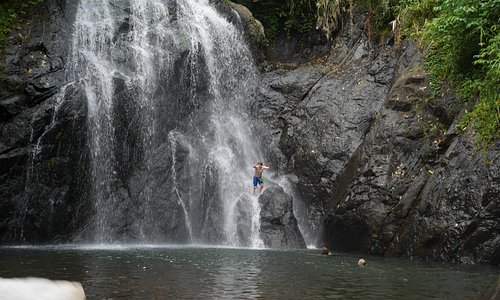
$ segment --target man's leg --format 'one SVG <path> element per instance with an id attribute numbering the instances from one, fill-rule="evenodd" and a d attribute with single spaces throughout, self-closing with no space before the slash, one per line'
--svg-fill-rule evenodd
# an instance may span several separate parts
<path id="1" fill-rule="evenodd" d="M 257 187 L 257 179 L 254 175 L 253 180 L 253 194 L 255 194 L 255 191 Z"/>
<path id="2" fill-rule="evenodd" d="M 264 184 L 262 184 L 264 183 L 260 184 L 260 191 L 261 193 L 264 187 Z"/>

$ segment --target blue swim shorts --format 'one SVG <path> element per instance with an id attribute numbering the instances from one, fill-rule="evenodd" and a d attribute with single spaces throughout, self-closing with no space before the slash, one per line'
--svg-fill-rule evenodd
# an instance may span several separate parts
<path id="1" fill-rule="evenodd" d="M 263 178 L 262 177 L 258 177 L 254 176 L 253 179 L 253 185 L 256 186 L 259 184 L 260 185 L 261 185 L 265 182 L 263 182 Z"/>

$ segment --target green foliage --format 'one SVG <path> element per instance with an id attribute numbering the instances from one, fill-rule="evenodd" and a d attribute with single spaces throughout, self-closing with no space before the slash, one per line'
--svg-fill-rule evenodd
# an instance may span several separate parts
<path id="1" fill-rule="evenodd" d="M 499 80 L 500 76 L 500 42 L 498 21 L 500 16 L 500 0 L 479 1 L 463 0 L 440 0 L 435 8 L 436 17 L 425 23 L 419 36 L 426 51 L 426 68 L 429 73 L 435 90 L 439 90 L 439 83 L 446 80 L 454 83 L 461 98 L 466 101 L 477 99 L 477 103 L 472 111 L 466 115 L 460 126 L 462 129 L 471 124 L 477 136 L 476 141 L 479 147 L 485 149 L 500 137 Z"/>
<path id="2" fill-rule="evenodd" d="M 460 124 L 459 129 L 465 129 L 468 124 L 472 126 L 477 134 L 476 143 L 479 148 L 486 149 L 496 140 L 500 137 L 500 99 L 499 95 L 500 83 L 500 35 L 498 25 L 492 25 L 493 31 L 497 33 L 488 40 L 481 49 L 480 54 L 474 56 L 474 65 L 481 67 L 481 76 L 474 80 L 464 80 L 462 89 L 470 93 L 479 93 L 479 99 L 472 111 L 468 113 Z"/>
<path id="3" fill-rule="evenodd" d="M 316 22 L 316 4 L 314 0 L 290 0 L 286 2 L 285 10 L 281 11 L 280 15 L 284 20 L 284 27 L 286 32 L 289 33 L 295 31 L 302 33 L 306 33 L 310 31 L 314 26 Z"/>
<path id="4" fill-rule="evenodd" d="M 480 1 L 458 0 L 444 0 L 441 4 L 436 7 L 434 11 L 438 12 L 438 16 L 426 24 L 422 34 L 424 45 L 428 49 L 427 58 L 428 64 L 434 78 L 439 80 L 443 80 L 456 75 L 474 72 L 474 55 L 478 55 L 486 33 L 493 24 L 488 15 L 488 11 L 481 10 Z M 434 65 L 439 65 L 439 68 L 435 68 Z M 467 2 L 472 3 L 472 5 L 467 5 Z"/>
<path id="5" fill-rule="evenodd" d="M 389 23 L 396 18 L 395 16 L 398 9 L 398 5 L 399 1 L 393 0 L 359 0 L 354 4 L 358 7 L 369 12 L 371 24 L 377 33 L 384 33 L 388 32 L 390 28 Z"/>
<path id="6" fill-rule="evenodd" d="M 47 164 L 47 168 L 50 170 L 54 170 L 57 166 L 59 162 L 59 158 L 57 157 L 53 157 L 49 159 L 46 164 Z"/>
<path id="7" fill-rule="evenodd" d="M 438 4 L 439 0 L 400 0 L 394 9 L 394 19 L 396 19 L 399 24 L 400 28 L 403 29 L 403 34 L 409 35 L 414 37 L 418 37 L 427 21 L 431 20 L 437 15 L 434 9 Z"/>
<path id="8" fill-rule="evenodd" d="M 6 37 L 10 30 L 15 26 L 16 22 L 20 21 L 28 17 L 32 12 L 35 7 L 43 2 L 43 0 L 3 0 L 0 4 L 0 48 L 4 48 L 6 41 Z"/>
<path id="9" fill-rule="evenodd" d="M 290 34 L 294 32 L 307 33 L 315 26 L 316 20 L 316 0 L 284 0 L 280 1 L 262 0 L 255 2 L 248 0 L 235 0 L 234 2 L 244 5 L 251 10 L 253 16 L 264 25 L 266 37 L 271 41 L 276 39 L 281 31 Z"/>
<path id="10" fill-rule="evenodd" d="M 356 10 L 367 11 L 369 15 L 367 24 L 374 34 L 383 35 L 389 33 L 392 29 L 391 22 L 394 21 L 398 24 L 397 28 L 410 28 L 414 31 L 418 32 L 425 22 L 427 20 L 433 17 L 433 8 L 438 0 L 316 0 L 318 9 L 317 11 L 318 27 L 324 30 L 327 36 L 340 25 L 339 22 L 347 11 L 352 19 L 352 13 Z"/>
<path id="11" fill-rule="evenodd" d="M 317 27 L 324 31 L 327 37 L 330 38 L 332 33 L 338 26 L 341 15 L 344 10 L 345 0 L 317 0 Z"/>
<path id="12" fill-rule="evenodd" d="M 17 15 L 13 10 L 4 8 L 5 4 L 0 4 L 0 47 L 2 47 L 2 49 L 5 42 L 5 37 L 6 35 L 9 31 L 12 23 L 17 19 Z"/>
<path id="13" fill-rule="evenodd" d="M 458 127 L 458 129 L 464 131 L 469 124 L 474 128 L 476 135 L 476 146 L 481 149 L 488 149 L 493 142 L 499 138 L 500 110 L 500 100 L 494 101 L 490 101 L 490 99 L 481 99 L 475 106 L 473 110 L 467 114 Z"/>

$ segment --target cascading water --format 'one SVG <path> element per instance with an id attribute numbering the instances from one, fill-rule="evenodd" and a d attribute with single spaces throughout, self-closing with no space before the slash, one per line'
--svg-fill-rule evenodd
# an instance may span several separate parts
<path id="1" fill-rule="evenodd" d="M 96 217 L 94 223 L 97 241 L 105 241 L 110 238 L 106 229 L 110 226 L 111 217 L 113 212 L 110 202 L 114 201 L 114 183 L 116 175 L 115 144 L 114 140 L 115 132 L 113 125 L 113 73 L 117 71 L 117 66 L 112 62 L 113 36 L 115 25 L 110 10 L 108 2 L 96 0 L 87 1 L 83 0 L 78 8 L 73 44 L 73 66 L 75 78 L 79 78 L 83 81 L 83 85 L 88 102 L 88 124 L 90 140 L 89 142 L 90 148 L 92 172 L 91 184 L 92 188 L 92 194 L 95 199 Z"/>
<path id="2" fill-rule="evenodd" d="M 251 183 L 252 165 L 262 157 L 254 140 L 248 111 L 256 84 L 256 71 L 249 51 L 242 38 L 242 33 L 205 0 L 108 0 L 81 0 L 77 12 L 72 51 L 72 74 L 83 86 L 88 103 L 88 129 L 92 174 L 90 181 L 95 210 L 94 217 L 81 234 L 87 241 L 104 243 L 123 242 L 186 242 L 258 247 L 262 245 L 259 236 L 259 210 L 257 199 L 251 196 Z"/>

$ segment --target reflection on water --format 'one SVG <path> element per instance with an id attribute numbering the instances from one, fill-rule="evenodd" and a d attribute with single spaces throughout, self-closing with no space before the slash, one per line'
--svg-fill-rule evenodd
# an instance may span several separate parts
<path id="1" fill-rule="evenodd" d="M 291 299 L 306 298 L 353 299 L 474 299 L 494 279 L 499 270 L 487 267 L 473 267 L 369 257 L 367 267 L 361 268 L 357 266 L 358 257 L 343 255 L 319 256 L 319 250 L 285 251 L 215 248 L 147 247 L 115 247 L 107 250 L 102 247 L 86 247 L 0 248 L 0 277 L 25 277 L 30 276 L 77 281 L 81 282 L 89 299 L 111 299 L 222 298 L 231 299 L 238 298 Z"/>

